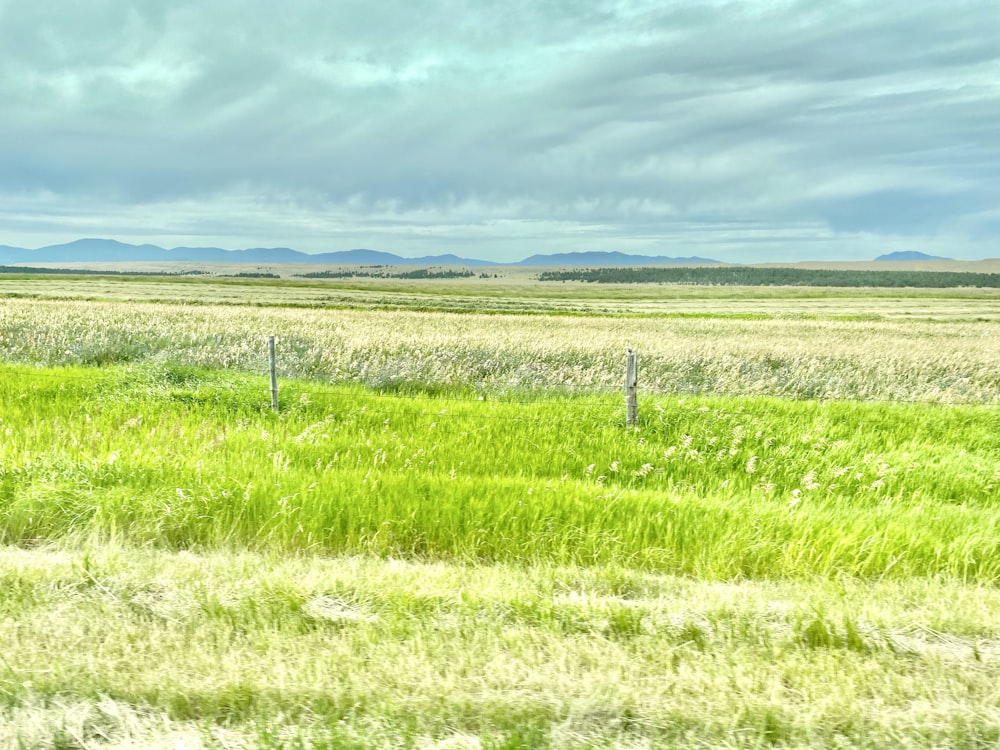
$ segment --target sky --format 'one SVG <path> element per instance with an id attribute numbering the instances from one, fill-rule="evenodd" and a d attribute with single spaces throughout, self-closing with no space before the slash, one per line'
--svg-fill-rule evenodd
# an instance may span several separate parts
<path id="1" fill-rule="evenodd" d="M 505 262 L 540 253 L 599 251 L 712 258 L 732 262 L 869 259 L 886 252 L 914 250 L 961 259 L 1000 257 L 1000 3 L 996 0 L 923 0 L 755 2 L 516 0 L 170 0 L 0 0 L 0 244 L 32 248 L 89 236 L 165 246 L 290 247 L 310 253 L 365 248 L 411 256 L 447 253 Z"/>

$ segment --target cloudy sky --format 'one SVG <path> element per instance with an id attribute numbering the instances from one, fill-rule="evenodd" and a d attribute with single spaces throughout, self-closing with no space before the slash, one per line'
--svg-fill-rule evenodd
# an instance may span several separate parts
<path id="1" fill-rule="evenodd" d="M 88 236 L 164 245 L 290 246 L 310 253 L 364 247 L 411 256 L 449 252 L 502 261 L 538 253 L 601 250 L 710 257 L 730 261 L 870 258 L 883 252 L 912 249 L 959 258 L 1000 257 L 1000 1 L 922 0 L 759 2 L 524 0 L 86 0 L 0 0 L 0 244 L 34 247 Z"/>

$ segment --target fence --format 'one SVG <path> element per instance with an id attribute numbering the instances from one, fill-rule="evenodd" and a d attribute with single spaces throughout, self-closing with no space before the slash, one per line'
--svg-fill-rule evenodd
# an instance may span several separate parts
<path id="1" fill-rule="evenodd" d="M 624 384 L 625 392 L 625 422 L 627 427 L 638 427 L 639 423 L 638 398 L 638 354 L 633 350 L 628 348 L 626 356 L 626 364 Z M 276 336 L 269 336 L 267 340 L 268 356 L 268 368 L 270 385 L 271 407 L 276 412 L 280 411 L 279 402 L 279 392 L 277 374 L 277 357 Z"/>
<path id="2" fill-rule="evenodd" d="M 248 392 L 245 377 L 266 377 L 269 381 L 271 410 L 279 413 L 279 379 L 290 378 L 297 384 L 354 383 L 369 387 L 381 398 L 411 398 L 414 393 L 433 393 L 436 401 L 466 403 L 498 398 L 509 403 L 540 404 L 557 399 L 566 403 L 565 419 L 576 421 L 607 420 L 610 414 L 614 422 L 634 429 L 640 427 L 639 380 L 639 352 L 630 348 L 624 352 L 624 368 L 615 375 L 613 358 L 606 359 L 607 366 L 598 374 L 600 382 L 570 383 L 559 380 L 547 383 L 541 378 L 530 384 L 499 384 L 479 379 L 482 373 L 469 375 L 468 379 L 444 381 L 403 380 L 386 383 L 366 377 L 363 361 L 358 371 L 337 377 L 301 371 L 293 350 L 291 364 L 282 365 L 281 337 L 269 336 L 256 339 L 256 362 L 245 361 L 233 367 L 188 363 L 185 359 L 152 361 L 153 384 L 159 367 L 165 368 L 166 382 L 183 386 L 185 371 L 225 372 L 223 377 L 192 375 L 190 381 L 220 391 L 213 397 L 218 399 L 223 391 L 238 392 L 244 406 L 252 402 L 253 385 Z M 754 391 L 721 391 L 656 387 L 648 373 L 641 393 L 666 398 L 711 397 L 734 398 L 763 396 L 795 401 L 931 405 L 996 408 L 999 397 L 950 399 L 924 396 L 914 398 L 789 395 Z M 37 372 L 32 376 L 61 381 L 87 380 L 88 376 L 68 372 L 52 373 Z M 608 397 L 624 393 L 624 413 L 621 419 Z M 646 367 L 662 375 L 663 363 L 650 353 Z M 542 376 L 548 371 L 543 361 L 528 360 Z M 319 401 L 328 397 L 314 389 L 308 397 Z M 481 414 L 468 412 L 464 418 L 491 419 Z M 328 401 L 343 401 L 331 391 Z M 517 416 L 518 421 L 532 421 L 532 416 Z M 181 372 L 180 381 L 171 380 L 174 372 Z M 143 381 L 140 375 L 134 382 L 138 385 Z M 259 405 L 264 409 L 267 402 L 262 399 Z M 253 340 L 247 340 L 248 347 L 254 347 Z M 662 412 L 662 404 L 657 404 L 657 411 Z M 294 346 L 296 338 L 288 344 Z"/>
<path id="3" fill-rule="evenodd" d="M 630 348 L 626 350 L 624 377 L 624 393 L 625 423 L 626 427 L 638 428 L 640 424 L 638 399 L 639 381 L 638 352 Z M 268 369 L 270 384 L 271 407 L 275 412 L 279 412 L 278 365 L 276 341 L 277 337 L 269 336 L 267 341 L 268 355 Z M 965 402 L 932 401 L 909 399 L 879 400 L 871 399 L 863 403 L 889 403 L 934 404 L 942 406 L 981 406 L 986 404 L 980 404 Z M 658 390 L 649 391 L 662 395 L 678 395 L 675 393 Z"/>

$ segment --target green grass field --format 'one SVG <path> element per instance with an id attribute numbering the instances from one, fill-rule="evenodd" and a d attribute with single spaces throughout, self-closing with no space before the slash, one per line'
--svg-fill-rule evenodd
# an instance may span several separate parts
<path id="1" fill-rule="evenodd" d="M 952 299 L 960 314 L 948 321 L 782 317 L 729 318 L 723 301 L 703 316 L 641 318 L 637 329 L 613 316 L 499 316 L 410 311 L 331 310 L 83 301 L 79 285 L 67 301 L 0 299 L 0 748 L 326 748 L 993 747 L 1000 739 L 1000 341 L 976 307 L 991 300 Z M 639 429 L 626 429 L 620 384 L 622 344 L 631 329 L 642 345 Z M 259 331 L 276 332 L 286 360 L 276 415 L 261 368 Z"/>
<path id="2" fill-rule="evenodd" d="M 437 396 L 380 395 L 356 386 L 286 385 L 281 415 L 270 412 L 266 380 L 184 369 L 37 370 L 6 367 L 0 393 L 5 404 L 0 495 L 4 500 L 3 541 L 18 544 L 71 537 L 116 539 L 171 548 L 234 546 L 268 550 L 554 564 L 625 563 L 632 567 L 724 580 L 739 577 L 944 575 L 987 584 L 1000 579 L 1000 554 L 993 531 L 1000 520 L 1000 413 L 984 407 L 796 402 L 768 399 L 644 398 L 642 429 L 624 429 L 621 398 L 590 396 L 477 401 Z"/>

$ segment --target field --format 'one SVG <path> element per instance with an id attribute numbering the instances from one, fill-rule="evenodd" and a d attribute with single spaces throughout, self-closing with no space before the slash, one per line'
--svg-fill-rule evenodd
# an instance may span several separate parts
<path id="1" fill-rule="evenodd" d="M 0 747 L 328 748 L 991 747 L 1000 741 L 1000 298 L 993 290 L 874 290 L 611 288 L 498 279 L 303 283 L 41 278 L 0 283 L 0 544 Z M 621 388 L 626 347 L 640 353 L 640 426 L 626 429 Z M 264 342 L 278 336 L 281 412 L 271 411 Z"/>

